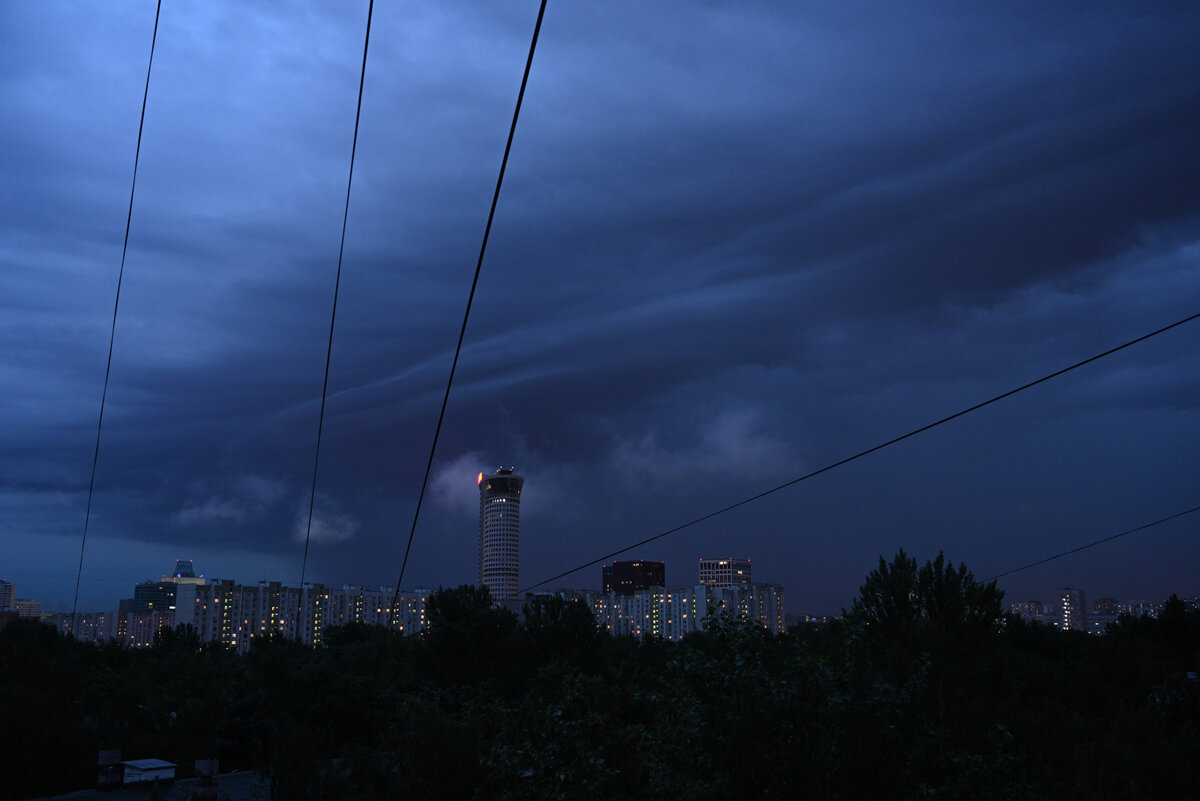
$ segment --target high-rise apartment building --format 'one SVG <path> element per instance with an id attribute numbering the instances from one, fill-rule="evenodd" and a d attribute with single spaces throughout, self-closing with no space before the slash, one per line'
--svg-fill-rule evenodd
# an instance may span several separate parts
<path id="1" fill-rule="evenodd" d="M 1045 614 L 1045 610 L 1041 601 L 1035 600 L 1027 601 L 1015 601 L 1010 604 L 1010 611 L 1015 614 L 1027 620 L 1041 619 Z"/>
<path id="2" fill-rule="evenodd" d="M 41 606 L 40 601 L 33 599 L 23 599 L 17 598 L 12 601 L 11 610 L 17 612 L 20 617 L 33 618 L 40 618 L 41 614 Z"/>
<path id="3" fill-rule="evenodd" d="M 170 585 L 178 589 L 174 609 L 135 611 L 134 599 L 122 599 L 119 612 L 55 615 L 55 625 L 85 641 L 104 641 L 112 637 L 130 648 L 150 647 L 159 633 L 182 625 L 192 626 L 202 643 L 217 642 L 240 652 L 248 650 L 254 640 L 266 637 L 280 637 L 314 646 L 322 645 L 326 628 L 354 623 L 388 626 L 403 634 L 416 634 L 425 628 L 430 590 L 421 588 L 397 591 L 390 587 L 365 588 L 353 585 L 338 587 L 307 583 L 300 587 L 269 581 L 243 586 L 231 580 L 213 579 L 204 583 L 190 582 Z"/>
<path id="4" fill-rule="evenodd" d="M 152 612 L 172 612 L 176 609 L 177 585 L 171 581 L 161 580 L 163 581 L 139 583 L 135 585 L 132 611 L 141 613 Z"/>
<path id="5" fill-rule="evenodd" d="M 1092 612 L 1101 615 L 1109 615 L 1116 616 L 1118 613 L 1118 602 L 1115 598 L 1109 597 L 1102 597 L 1092 603 Z"/>
<path id="6" fill-rule="evenodd" d="M 1087 631 L 1087 617 L 1084 590 L 1076 588 L 1064 588 L 1059 592 L 1060 610 L 1060 630 Z"/>
<path id="7" fill-rule="evenodd" d="M 480 495 L 479 540 L 479 584 L 488 588 L 494 602 L 500 602 L 515 598 L 519 587 L 519 507 L 524 478 L 514 473 L 514 468 L 498 468 L 494 475 L 486 476 L 481 471 L 477 481 Z"/>
<path id="8" fill-rule="evenodd" d="M 665 585 L 665 563 L 660 561 L 618 561 L 602 566 L 603 592 L 616 592 L 625 594 L 654 587 L 661 587 Z"/>
<path id="9" fill-rule="evenodd" d="M 1152 618 L 1157 618 L 1162 609 L 1163 605 L 1161 602 L 1153 602 L 1146 600 L 1129 600 L 1118 603 L 1118 613 L 1121 615 L 1129 615 L 1135 618 L 1139 618 L 1143 616 L 1148 616 Z"/>
<path id="10" fill-rule="evenodd" d="M 614 636 L 655 637 L 677 641 L 691 633 L 704 630 L 711 613 L 723 614 L 739 620 L 754 621 L 773 633 L 785 631 L 783 588 L 779 585 L 747 584 L 722 588 L 703 585 L 669 588 L 660 586 L 629 592 L 597 592 L 590 590 L 560 590 L 550 594 L 584 603 L 591 608 L 601 629 Z"/>
<path id="11" fill-rule="evenodd" d="M 722 558 L 718 559 L 705 559 L 701 558 L 699 566 L 699 580 L 702 585 L 721 588 L 752 584 L 751 564 L 749 559 Z"/>
<path id="12" fill-rule="evenodd" d="M 180 585 L 176 623 L 193 625 L 201 640 L 219 642 L 238 651 L 247 650 L 255 639 L 274 636 L 315 646 L 323 644 L 325 628 L 357 622 L 372 625 L 391 625 L 403 633 L 417 633 L 424 625 L 428 589 L 397 593 L 387 587 L 372 589 L 349 585 L 338 588 L 316 583 L 293 586 L 273 581 L 263 581 L 253 585 L 239 585 L 230 580 L 214 580 L 206 585 Z M 399 611 L 392 615 L 392 599 L 398 595 Z"/>
<path id="13" fill-rule="evenodd" d="M 0 580 L 0 611 L 10 610 L 15 599 L 15 585 L 6 581 Z"/>

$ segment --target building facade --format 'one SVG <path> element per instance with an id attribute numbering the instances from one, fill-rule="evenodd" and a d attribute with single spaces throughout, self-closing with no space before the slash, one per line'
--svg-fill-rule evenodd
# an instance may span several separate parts
<path id="1" fill-rule="evenodd" d="M 117 613 L 113 611 L 104 612 L 78 613 L 73 616 L 69 613 L 57 614 L 54 622 L 61 633 L 73 635 L 77 639 L 89 642 L 105 642 L 116 637 L 117 628 L 116 623 Z"/>
<path id="2" fill-rule="evenodd" d="M 665 587 L 665 562 L 640 560 L 638 561 L 616 561 L 611 564 L 602 566 L 602 585 L 604 593 L 612 592 L 629 593 L 654 587 Z"/>
<path id="3" fill-rule="evenodd" d="M 40 600 L 32 599 L 23 599 L 17 598 L 12 601 L 10 610 L 18 613 L 19 617 L 28 618 L 40 619 L 42 613 Z"/>
<path id="4" fill-rule="evenodd" d="M 1087 630 L 1090 634 L 1102 636 L 1108 633 L 1108 628 L 1118 622 L 1119 617 L 1116 613 L 1097 612 L 1093 612 L 1088 615 L 1087 622 Z"/>
<path id="5" fill-rule="evenodd" d="M 141 613 L 174 611 L 176 606 L 177 585 L 167 579 L 155 582 L 146 582 L 135 585 L 133 603 L 133 611 Z"/>
<path id="6" fill-rule="evenodd" d="M 1116 598 L 1108 597 L 1102 597 L 1093 601 L 1091 611 L 1096 614 L 1101 615 L 1110 615 L 1114 616 L 1118 615 L 1118 609 L 1119 603 Z"/>
<path id="7" fill-rule="evenodd" d="M 179 562 L 173 576 L 135 586 L 135 598 L 122 600 L 118 612 L 55 615 L 54 624 L 62 631 L 85 641 L 100 642 L 115 638 L 120 644 L 138 648 L 151 646 L 161 632 L 181 626 L 192 626 L 201 642 L 221 644 L 236 651 L 246 651 L 257 638 L 280 637 L 314 646 L 322 645 L 326 628 L 356 623 L 391 627 L 404 634 L 419 633 L 425 626 L 429 589 L 398 591 L 390 587 L 367 588 L 351 585 L 332 587 L 315 583 L 293 586 L 269 580 L 249 585 L 194 575 L 190 562 Z"/>
<path id="8" fill-rule="evenodd" d="M 712 559 L 705 559 L 701 558 L 699 566 L 699 582 L 704 585 L 715 587 L 729 587 L 741 585 L 752 584 L 751 564 L 749 559 L 724 558 Z"/>
<path id="9" fill-rule="evenodd" d="M 478 573 L 480 585 L 488 588 L 493 601 L 498 603 L 515 598 L 519 587 L 519 510 L 524 478 L 514 473 L 514 468 L 500 468 L 491 476 L 480 473 L 477 481 L 480 495 Z"/>
<path id="10" fill-rule="evenodd" d="M 301 587 L 283 585 L 279 582 L 260 582 L 254 585 L 238 585 L 231 581 L 214 580 L 205 585 L 180 585 L 175 621 L 177 625 L 192 625 L 203 642 L 219 642 L 232 649 L 244 652 L 256 639 L 279 636 L 313 646 L 322 645 L 326 628 L 354 623 L 392 627 L 405 634 L 420 632 L 425 627 L 427 603 L 431 590 L 421 589 L 396 591 L 389 587 L 368 588 L 352 585 L 333 587 L 321 584 L 306 584 Z M 393 598 L 397 606 L 393 615 Z"/>
<path id="11" fill-rule="evenodd" d="M 1157 618 L 1163 607 L 1163 602 L 1153 602 L 1146 600 L 1130 600 L 1118 603 L 1118 615 L 1130 615 L 1135 618 L 1146 616 L 1153 618 Z"/>
<path id="12" fill-rule="evenodd" d="M 1087 616 L 1085 595 L 1082 589 L 1068 587 L 1061 590 L 1059 594 L 1060 610 L 1060 630 L 1066 630 L 1087 631 Z"/>
<path id="13" fill-rule="evenodd" d="M 1040 620 L 1044 617 L 1045 611 L 1042 602 L 1037 600 L 1029 600 L 1027 601 L 1015 601 L 1010 604 L 1010 611 L 1015 614 L 1026 620 Z"/>
<path id="14" fill-rule="evenodd" d="M 677 642 L 693 632 L 703 631 L 710 616 L 724 614 L 734 619 L 753 621 L 773 633 L 785 632 L 783 587 L 771 584 L 751 584 L 722 588 L 699 584 L 686 587 L 657 587 L 625 593 L 582 590 L 558 590 L 555 594 L 566 599 L 582 602 L 591 608 L 601 629 L 614 636 L 656 637 Z"/>

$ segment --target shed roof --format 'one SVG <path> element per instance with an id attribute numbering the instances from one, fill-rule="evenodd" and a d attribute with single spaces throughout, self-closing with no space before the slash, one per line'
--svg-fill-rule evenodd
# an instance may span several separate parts
<path id="1" fill-rule="evenodd" d="M 130 760 L 126 760 L 121 764 L 141 770 L 150 770 L 164 768 L 174 768 L 178 765 L 160 759 L 148 758 L 150 759 Z"/>

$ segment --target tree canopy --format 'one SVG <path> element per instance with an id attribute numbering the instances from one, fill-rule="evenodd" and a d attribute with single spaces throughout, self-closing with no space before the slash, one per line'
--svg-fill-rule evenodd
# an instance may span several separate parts
<path id="1" fill-rule="evenodd" d="M 16 798 L 40 797 L 92 786 L 97 748 L 121 748 L 125 758 L 159 757 L 178 763 L 184 777 L 196 758 L 218 757 L 223 770 L 256 769 L 270 777 L 273 799 L 429 799 L 706 799 L 727 794 L 769 798 L 1151 799 L 1192 797 L 1200 781 L 1200 695 L 1192 673 L 1200 662 L 1200 615 L 1174 598 L 1159 618 L 1123 618 L 1106 637 L 1075 636 L 1001 615 L 999 589 L 940 556 L 921 565 L 902 551 L 870 572 L 844 620 L 778 635 L 729 619 L 678 643 L 600 635 L 585 606 L 560 599 L 538 599 L 520 616 L 493 606 L 485 591 L 468 587 L 440 590 L 430 601 L 426 635 L 402 637 L 383 628 L 355 625 L 330 630 L 317 650 L 279 639 L 263 640 L 241 656 L 196 641 L 186 629 L 161 637 L 155 648 L 138 651 L 80 643 L 39 624 L 17 621 L 0 632 L 0 730 L 21 733 L 0 750 L 0 785 Z"/>

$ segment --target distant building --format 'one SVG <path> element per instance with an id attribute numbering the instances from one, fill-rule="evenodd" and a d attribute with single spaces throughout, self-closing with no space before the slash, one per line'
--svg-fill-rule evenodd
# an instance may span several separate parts
<path id="1" fill-rule="evenodd" d="M 1106 615 L 1117 616 L 1119 603 L 1116 599 L 1109 597 L 1103 597 L 1096 600 L 1092 603 L 1092 612 L 1101 615 Z"/>
<path id="2" fill-rule="evenodd" d="M 722 558 L 718 559 L 702 559 L 699 564 L 699 580 L 700 584 L 712 587 L 729 587 L 741 585 L 752 584 L 751 564 L 749 559 Z"/>
<path id="3" fill-rule="evenodd" d="M 696 587 L 667 588 L 659 587 L 625 593 L 616 592 L 592 594 L 588 601 L 602 629 L 615 636 L 658 637 L 670 640 L 678 640 L 688 633 L 699 630 L 709 607 L 706 588 Z"/>
<path id="4" fill-rule="evenodd" d="M 299 640 L 307 644 L 319 645 L 325 592 L 324 585 L 307 585 L 303 588 L 266 581 L 251 585 L 238 585 L 230 579 L 201 585 L 179 585 L 177 623 L 193 625 L 202 641 L 219 642 L 233 649 L 245 650 L 254 638 L 273 636 Z"/>
<path id="5" fill-rule="evenodd" d="M 0 611 L 6 611 L 11 609 L 15 598 L 15 585 L 4 580 L 0 580 Z"/>
<path id="6" fill-rule="evenodd" d="M 162 580 L 164 581 L 146 582 L 135 585 L 133 603 L 131 611 L 138 613 L 163 612 L 173 612 L 176 606 L 177 586 L 174 582 Z"/>
<path id="7" fill-rule="evenodd" d="M 174 629 L 176 624 L 173 611 L 150 611 L 146 612 L 131 612 L 125 616 L 122 636 L 118 640 L 125 646 L 133 648 L 146 648 L 152 646 L 156 638 L 160 633 Z"/>
<path id="8" fill-rule="evenodd" d="M 487 587 L 494 602 L 500 602 L 515 598 L 519 587 L 519 510 L 524 478 L 514 474 L 514 468 L 498 468 L 494 475 L 486 476 L 481 472 L 477 480 L 480 496 L 478 573 L 480 585 Z"/>
<path id="9" fill-rule="evenodd" d="M 256 638 L 279 636 L 313 646 L 321 645 L 327 627 L 357 623 L 386 626 L 390 625 L 405 634 L 417 633 L 425 627 L 427 602 L 431 591 L 424 589 L 396 591 L 388 586 L 371 589 L 350 585 L 331 587 L 321 584 L 305 584 L 301 588 L 276 582 L 260 582 L 254 585 L 239 585 L 232 581 L 215 579 L 205 585 L 180 585 L 175 624 L 193 626 L 203 642 L 218 642 L 239 652 L 248 649 Z M 393 614 L 393 597 L 397 605 Z"/>
<path id="10" fill-rule="evenodd" d="M 1085 595 L 1083 589 L 1073 588 L 1063 588 L 1059 594 L 1059 601 L 1061 606 L 1060 619 L 1060 629 L 1067 630 L 1087 631 L 1087 617 Z"/>
<path id="11" fill-rule="evenodd" d="M 73 635 L 76 639 L 87 642 L 105 642 L 116 637 L 117 631 L 116 621 L 117 615 L 114 611 L 106 612 L 80 613 L 62 613 L 55 616 L 53 621 L 56 627 L 61 633 Z"/>
<path id="12" fill-rule="evenodd" d="M 133 610 L 133 599 L 120 599 L 118 606 L 115 637 L 118 641 L 124 643 L 128 634 L 129 616 Z"/>
<path id="13" fill-rule="evenodd" d="M 1157 618 L 1162 609 L 1163 605 L 1161 602 L 1153 602 L 1146 600 L 1130 600 L 1118 603 L 1118 614 L 1123 615 L 1129 615 L 1136 618 L 1147 616 L 1153 618 Z"/>
<path id="14" fill-rule="evenodd" d="M 141 589 L 141 598 L 121 600 L 119 611 L 55 616 L 52 622 L 64 633 L 73 632 L 77 639 L 99 643 L 114 638 L 126 647 L 150 647 L 159 633 L 182 625 L 192 626 L 202 642 L 220 643 L 239 652 L 248 649 L 254 640 L 275 635 L 314 646 L 322 644 L 326 628 L 355 622 L 392 627 L 403 633 L 417 633 L 425 627 L 427 602 L 431 591 L 420 589 L 397 592 L 388 586 L 371 589 L 348 585 L 336 589 L 320 584 L 306 584 L 301 587 L 266 581 L 242 586 L 228 579 L 196 583 L 193 577 L 181 576 L 185 583 L 147 582 L 134 588 Z M 174 602 L 163 609 L 163 595 L 155 595 L 164 585 L 175 591 Z"/>
<path id="15" fill-rule="evenodd" d="M 785 630 L 783 588 L 779 585 L 751 584 L 722 588 L 700 584 L 687 587 L 654 587 L 628 593 L 581 590 L 558 590 L 555 594 L 566 599 L 582 601 L 591 608 L 601 629 L 614 636 L 655 637 L 676 641 L 691 633 L 703 630 L 710 614 L 725 613 L 736 619 L 755 621 L 775 634 Z"/>
<path id="16" fill-rule="evenodd" d="M 40 619 L 41 615 L 41 606 L 40 601 L 31 599 L 18 599 L 12 599 L 10 610 L 18 613 L 19 617 L 28 618 Z"/>
<path id="17" fill-rule="evenodd" d="M 1041 620 L 1044 614 L 1044 608 L 1042 602 L 1037 600 L 1031 600 L 1027 601 L 1018 601 L 1010 603 L 1010 611 L 1025 620 Z"/>
<path id="18" fill-rule="evenodd" d="M 170 576 L 163 576 L 159 581 L 172 583 L 177 585 L 186 584 L 197 584 L 202 585 L 206 583 L 204 576 L 195 574 L 194 565 L 192 560 L 177 560 L 175 568 Z"/>
<path id="19" fill-rule="evenodd" d="M 1044 613 L 1044 608 L 1042 602 L 1038 600 L 1031 600 L 1027 601 L 1018 601 L 1011 604 L 1010 608 L 1013 613 L 1022 616 L 1029 616 L 1040 615 Z"/>
<path id="20" fill-rule="evenodd" d="M 709 596 L 715 612 L 728 614 L 736 619 L 755 621 L 772 633 L 779 633 L 785 631 L 785 613 L 783 588 L 779 585 L 759 583 L 748 583 L 722 588 L 713 588 Z"/>
<path id="21" fill-rule="evenodd" d="M 653 587 L 661 587 L 665 585 L 665 563 L 660 561 L 640 561 L 616 561 L 608 565 L 603 565 L 602 570 L 603 591 L 607 593 L 611 592 L 628 593 Z"/>

